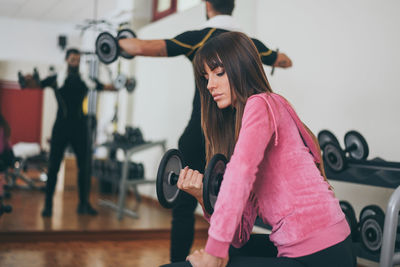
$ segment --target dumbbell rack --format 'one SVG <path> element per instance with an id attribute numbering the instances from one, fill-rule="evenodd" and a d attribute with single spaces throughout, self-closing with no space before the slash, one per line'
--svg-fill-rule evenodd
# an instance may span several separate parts
<path id="1" fill-rule="evenodd" d="M 325 169 L 327 177 L 331 180 L 341 181 L 359 184 L 376 186 L 395 189 L 390 198 L 387 207 L 384 224 L 384 228 L 382 246 L 380 254 L 373 254 L 368 251 L 358 242 L 353 242 L 358 257 L 364 258 L 372 261 L 379 262 L 381 267 L 391 267 L 395 264 L 400 264 L 400 251 L 395 251 L 395 242 L 397 232 L 398 218 L 400 207 L 400 163 L 388 163 L 379 158 L 375 158 L 375 159 L 362 162 L 359 164 L 354 164 L 348 167 L 341 172 L 334 172 L 325 164 Z M 374 168 L 372 169 L 367 166 L 382 165 L 382 168 Z"/>
<path id="2" fill-rule="evenodd" d="M 98 147 L 104 147 L 115 150 L 120 149 L 124 152 L 124 161 L 122 166 L 122 170 L 121 179 L 119 179 L 119 185 L 118 200 L 117 204 L 109 200 L 100 199 L 99 204 L 113 209 L 117 211 L 117 216 L 118 220 L 122 219 L 124 214 L 130 216 L 134 218 L 139 218 L 138 212 L 125 208 L 125 202 L 128 188 L 133 186 L 135 196 L 138 203 L 141 201 L 141 198 L 136 187 L 141 184 L 148 184 L 155 183 L 155 179 L 150 180 L 143 177 L 140 179 L 128 180 L 129 168 L 129 163 L 132 155 L 140 151 L 146 150 L 153 147 L 157 146 L 161 146 L 164 153 L 166 149 L 166 143 L 165 139 L 160 141 L 148 142 L 141 144 L 117 144 L 113 142 L 110 142 L 99 145 Z"/>

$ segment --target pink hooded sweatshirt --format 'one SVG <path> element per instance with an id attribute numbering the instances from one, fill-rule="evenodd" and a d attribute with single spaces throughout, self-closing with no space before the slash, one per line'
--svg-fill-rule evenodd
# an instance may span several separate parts
<path id="1" fill-rule="evenodd" d="M 250 97 L 245 106 L 240 133 L 232 157 L 227 165 L 213 214 L 210 221 L 209 235 L 205 250 L 209 254 L 224 258 L 228 255 L 229 244 L 239 248 L 248 241 L 257 215 L 273 228 L 269 238 L 278 249 L 278 257 L 298 257 L 308 255 L 332 246 L 344 240 L 350 233 L 350 229 L 338 201 L 321 175 L 315 163 L 321 160 L 320 154 L 311 137 L 306 130 L 290 104 L 282 97 L 273 93 L 262 93 Z M 209 219 L 209 215 L 205 214 L 205 218 Z"/>

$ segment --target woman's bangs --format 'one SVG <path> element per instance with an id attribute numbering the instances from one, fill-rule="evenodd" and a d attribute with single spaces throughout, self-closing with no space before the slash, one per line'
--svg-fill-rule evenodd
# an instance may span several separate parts
<path id="1" fill-rule="evenodd" d="M 199 74 L 203 75 L 207 74 L 205 70 L 205 63 L 211 69 L 209 70 L 213 70 L 218 67 L 223 67 L 223 64 L 215 50 L 211 49 L 206 49 L 210 47 L 203 47 L 203 49 L 202 50 L 198 52 L 196 63 L 196 70 Z"/>
<path id="2" fill-rule="evenodd" d="M 204 58 L 205 65 L 206 63 L 210 69 L 211 70 L 213 70 L 217 68 L 218 67 L 224 67 L 222 62 L 221 60 L 215 51 L 212 51 L 215 53 L 209 53 L 209 55 Z"/>

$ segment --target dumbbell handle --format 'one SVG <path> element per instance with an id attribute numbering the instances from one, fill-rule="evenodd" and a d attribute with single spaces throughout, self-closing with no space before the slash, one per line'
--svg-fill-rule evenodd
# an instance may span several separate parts
<path id="1" fill-rule="evenodd" d="M 179 177 L 180 176 L 175 173 L 171 171 L 168 176 L 168 184 L 171 185 L 176 185 L 178 181 Z"/>
<path id="2" fill-rule="evenodd" d="M 176 185 L 178 181 L 179 177 L 177 174 L 171 171 L 168 176 L 168 180 L 167 180 L 169 185 Z M 218 195 L 222 180 L 222 175 L 220 175 L 219 174 L 218 179 L 215 180 L 212 186 L 215 193 Z"/>
<path id="3" fill-rule="evenodd" d="M 354 143 L 352 144 L 344 150 L 345 154 L 347 152 L 350 152 L 357 149 L 359 147 Z"/>

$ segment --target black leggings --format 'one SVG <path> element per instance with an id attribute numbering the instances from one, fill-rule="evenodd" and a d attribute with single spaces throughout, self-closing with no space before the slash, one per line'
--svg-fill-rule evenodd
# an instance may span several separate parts
<path id="1" fill-rule="evenodd" d="M 84 204 L 88 202 L 88 198 L 90 189 L 90 162 L 88 158 L 90 151 L 89 140 L 88 138 L 87 119 L 78 119 L 75 121 L 70 121 L 56 120 L 52 131 L 50 153 L 49 159 L 48 178 L 46 185 L 46 203 L 51 203 L 53 198 L 57 180 L 57 175 L 59 171 L 61 162 L 64 156 L 64 152 L 68 145 L 71 145 L 76 156 L 78 171 L 78 186 L 80 203 Z"/>
<path id="2" fill-rule="evenodd" d="M 352 247 L 352 242 L 350 236 L 343 241 L 337 244 L 312 254 L 306 256 L 294 258 L 280 257 L 276 257 L 277 253 L 277 249 L 270 241 L 268 235 L 256 234 L 258 235 L 252 235 L 249 241 L 242 248 L 238 249 L 231 247 L 229 251 L 230 259 L 227 267 L 266 267 L 264 266 L 273 267 L 318 267 L 322 266 L 327 267 L 356 267 L 356 257 Z M 191 267 L 190 261 L 183 262 L 164 265 L 161 267 Z"/>

